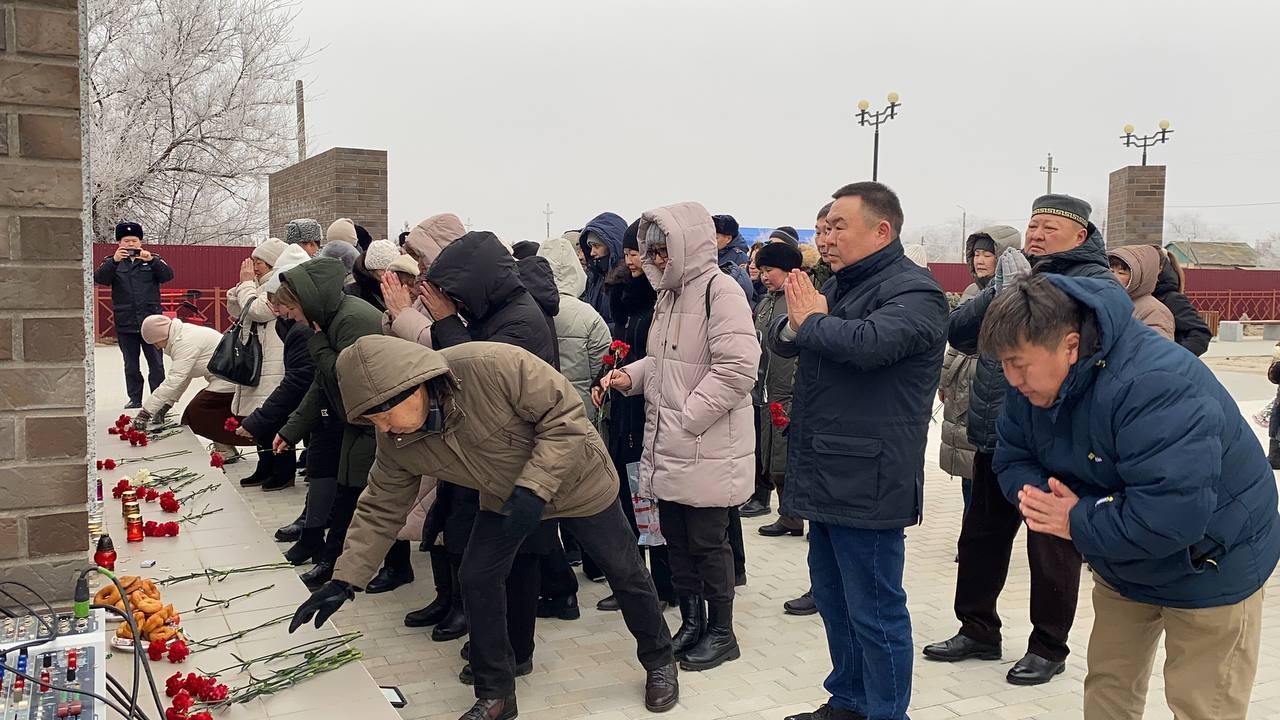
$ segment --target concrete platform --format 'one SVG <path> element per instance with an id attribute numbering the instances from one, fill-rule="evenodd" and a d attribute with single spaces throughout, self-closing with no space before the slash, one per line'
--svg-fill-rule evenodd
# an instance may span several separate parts
<path id="1" fill-rule="evenodd" d="M 827 699 L 821 683 L 831 668 L 819 616 L 793 617 L 782 614 L 781 604 L 807 588 L 806 542 L 800 538 L 764 538 L 754 531 L 772 518 L 745 520 L 749 581 L 737 594 L 736 629 L 743 651 L 742 659 L 706 673 L 681 673 L 682 699 L 678 707 L 662 717 L 674 720 L 779 720 L 787 714 L 812 709 Z M 1012 720 L 1077 720 L 1080 716 L 1088 636 L 1092 626 L 1091 581 L 1084 576 L 1067 672 L 1047 685 L 1028 689 L 1007 685 L 1003 676 L 1024 651 L 1028 633 L 1029 583 L 1024 541 L 1016 543 L 1008 582 L 1000 606 L 1006 625 L 1003 662 L 942 664 L 916 659 L 911 720 L 989 719 Z M 651 717 L 642 707 L 642 674 L 620 614 L 596 612 L 595 603 L 609 593 L 606 587 L 580 578 L 582 618 L 575 621 L 539 620 L 533 675 L 516 680 L 522 720 L 628 720 Z M 434 596 L 427 556 L 415 550 L 412 557 L 418 580 L 391 593 L 359 597 L 333 617 L 338 630 L 361 630 L 366 669 L 378 683 L 399 685 L 410 701 L 399 715 L 407 720 L 455 720 L 473 701 L 472 689 L 456 682 L 461 642 L 433 643 L 428 630 L 403 627 L 402 615 L 429 602 Z M 958 627 L 951 608 L 955 579 L 954 556 L 962 505 L 959 482 L 943 474 L 936 465 L 940 428 L 932 427 L 926 466 L 925 523 L 908 530 L 906 584 L 917 647 L 952 636 Z M 1280 601 L 1274 578 L 1268 587 L 1260 664 L 1250 717 L 1280 717 Z M 301 482 L 297 488 L 268 494 L 231 485 L 267 533 L 295 518 L 306 493 Z M 1257 373 L 1224 372 L 1220 376 L 1250 415 L 1275 395 L 1275 388 Z M 120 360 L 114 347 L 97 350 L 100 404 L 119 394 Z M 1147 719 L 1166 720 L 1172 717 L 1163 704 L 1162 654 L 1157 660 L 1148 699 Z M 1248 354 L 1270 354 L 1273 344 L 1247 340 L 1243 345 Z M 228 466 L 227 477 L 237 479 L 252 472 L 249 464 Z M 1209 353 L 1244 354 L 1215 342 Z M 672 610 L 667 619 L 674 629 L 678 615 Z M 369 700 L 370 712 L 386 710 Z M 309 718 L 328 718 L 340 715 L 316 713 Z M 321 681 L 338 688 L 336 676 Z M 118 415 L 118 404 L 104 416 Z"/>

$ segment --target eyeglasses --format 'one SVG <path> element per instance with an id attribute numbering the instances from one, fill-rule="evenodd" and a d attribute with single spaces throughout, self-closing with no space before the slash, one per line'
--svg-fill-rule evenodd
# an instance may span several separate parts
<path id="1" fill-rule="evenodd" d="M 648 254 L 651 256 L 660 258 L 666 260 L 669 256 L 668 248 L 664 245 L 653 245 L 648 248 Z"/>

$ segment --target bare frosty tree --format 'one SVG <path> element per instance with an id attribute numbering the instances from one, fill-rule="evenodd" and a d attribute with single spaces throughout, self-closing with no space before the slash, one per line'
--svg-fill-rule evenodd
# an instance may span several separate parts
<path id="1" fill-rule="evenodd" d="M 88 4 L 88 97 L 93 225 L 97 237 L 110 237 L 113 224 L 122 219 L 138 220 L 158 242 L 185 244 L 246 244 L 266 231 L 265 176 L 292 161 L 293 126 L 293 81 L 307 49 L 293 42 L 290 33 L 297 9 L 292 0 L 90 0 Z"/>

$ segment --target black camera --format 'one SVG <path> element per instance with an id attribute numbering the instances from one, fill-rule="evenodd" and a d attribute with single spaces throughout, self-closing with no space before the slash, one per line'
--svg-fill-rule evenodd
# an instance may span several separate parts
<path id="1" fill-rule="evenodd" d="M 140 256 L 141 250 L 140 248 L 127 248 L 126 252 L 129 257 L 136 257 Z"/>

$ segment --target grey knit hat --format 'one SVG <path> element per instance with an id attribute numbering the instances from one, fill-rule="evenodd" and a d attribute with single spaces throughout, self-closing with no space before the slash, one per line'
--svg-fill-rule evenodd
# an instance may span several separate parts
<path id="1" fill-rule="evenodd" d="M 285 240 L 287 244 L 295 244 L 307 242 L 323 245 L 324 233 L 318 221 L 310 218 L 303 218 L 290 221 L 286 227 Z"/>

